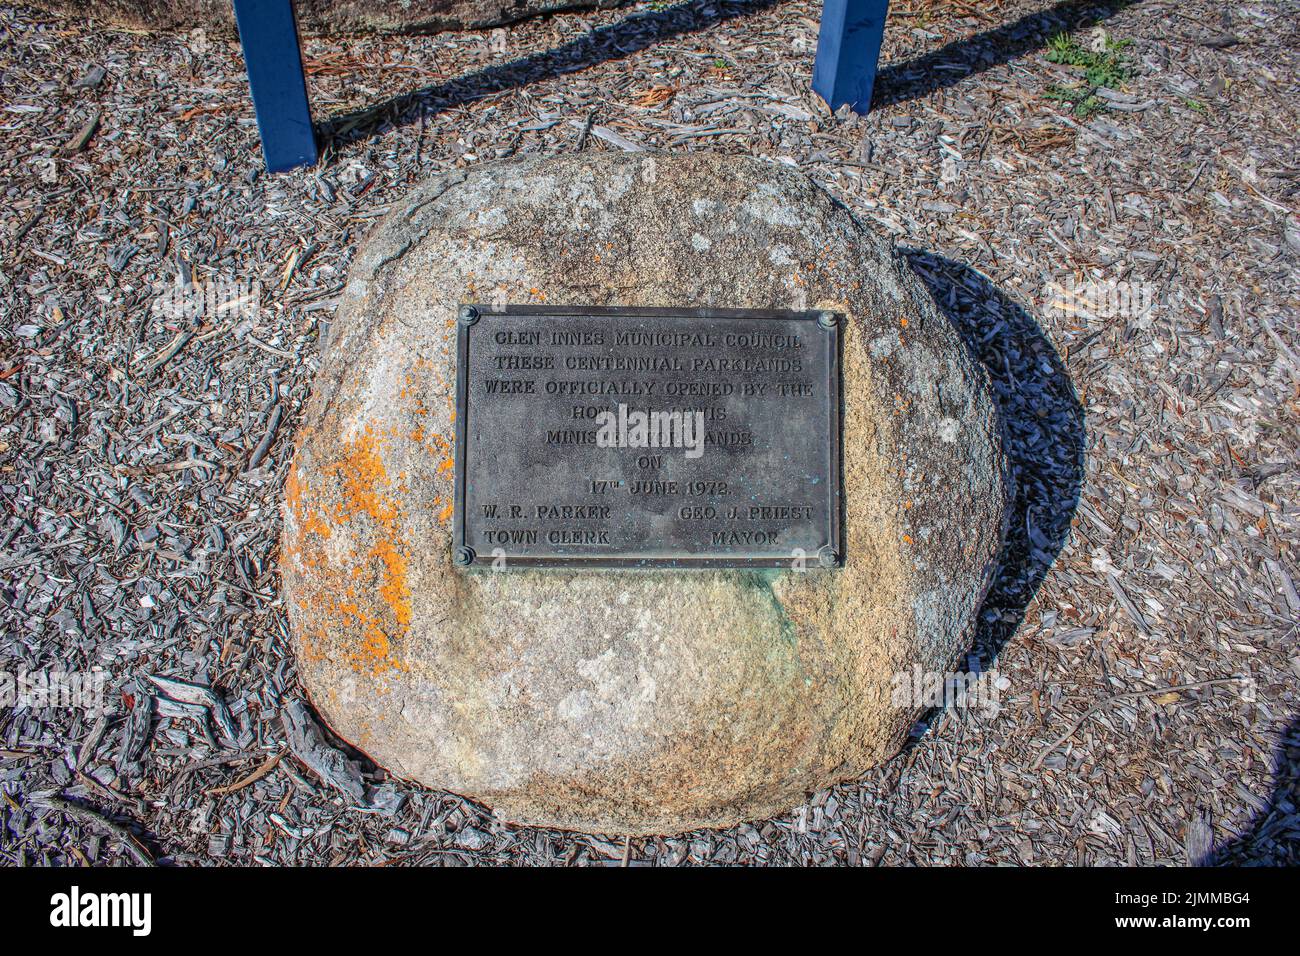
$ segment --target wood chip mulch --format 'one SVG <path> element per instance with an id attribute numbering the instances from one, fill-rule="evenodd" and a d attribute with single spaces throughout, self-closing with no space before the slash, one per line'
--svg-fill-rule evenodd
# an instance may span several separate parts
<path id="1" fill-rule="evenodd" d="M 1300 10 L 1295 2 L 1062 3 L 901 0 L 891 9 L 874 112 L 833 117 L 809 90 L 819 3 L 757 1 L 634 6 L 539 19 L 494 32 L 307 40 L 309 83 L 328 146 L 317 168 L 266 176 L 238 48 L 223 38 L 139 35 L 0 7 L 0 671 L 105 670 L 109 711 L 101 716 L 65 708 L 0 710 L 0 862 L 5 865 L 172 864 L 1150 864 L 1300 862 L 1297 545 L 1300 541 L 1300 178 Z M 806 170 L 866 222 L 892 237 L 988 366 L 1003 406 L 1019 486 L 1010 542 L 969 663 L 1006 679 L 996 714 L 956 707 L 932 713 L 898 759 L 779 818 L 723 831 L 635 841 L 504 826 L 466 799 L 401 784 L 331 743 L 301 705 L 276 575 L 279 504 L 295 428 L 353 249 L 385 207 L 430 174 L 498 157 L 579 150 L 706 150 L 762 155 Z M 154 307 L 162 286 L 215 279 L 259 281 L 261 311 L 195 321 Z M 1083 82 L 1078 68 L 1048 59 L 1048 39 L 1064 31 L 1084 49 L 1119 51 L 1126 76 L 1079 109 L 1060 95 Z M 1152 308 L 1129 316 L 1060 307 L 1058 290 L 1083 280 L 1129 282 L 1153 290 Z"/>

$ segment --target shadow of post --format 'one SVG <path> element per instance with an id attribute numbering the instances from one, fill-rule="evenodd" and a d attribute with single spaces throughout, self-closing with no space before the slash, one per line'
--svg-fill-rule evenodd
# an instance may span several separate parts
<path id="1" fill-rule="evenodd" d="M 685 2 L 659 9 L 634 12 L 612 24 L 595 29 L 550 50 L 541 51 L 402 94 L 366 108 L 332 117 L 317 126 L 321 141 L 336 149 L 348 143 L 373 138 L 386 122 L 395 127 L 416 121 L 423 111 L 443 111 L 463 106 L 488 96 L 577 72 L 607 61 L 621 59 L 672 38 L 709 29 L 734 19 L 743 18 L 777 5 L 783 0 L 725 0 L 708 4 Z"/>
<path id="2" fill-rule="evenodd" d="M 989 375 L 996 396 L 1013 490 L 1007 534 L 990 589 L 983 604 L 971 650 L 987 667 L 1019 625 L 1027 607 L 1067 539 L 1083 485 L 1086 442 L 1084 413 L 1064 364 L 1034 319 L 1018 304 L 977 271 L 952 260 L 920 250 L 903 250 L 912 268 L 929 289 L 941 311 L 951 320 Z"/>
<path id="3" fill-rule="evenodd" d="M 1041 47 L 1051 35 L 1062 32 L 1073 32 L 1102 22 L 1142 0 L 1064 0 L 1042 10 L 1030 13 L 972 36 L 953 41 L 936 50 L 899 62 L 887 64 L 878 74 L 871 108 L 878 109 L 931 94 L 952 86 L 971 76 L 1000 65 Z"/>
<path id="4" fill-rule="evenodd" d="M 415 122 L 422 115 L 457 108 L 489 96 L 580 71 L 607 61 L 621 59 L 675 37 L 705 31 L 761 12 L 780 4 L 783 0 L 717 0 L 711 3 L 683 2 L 657 9 L 638 11 L 560 45 L 394 96 L 365 108 L 333 116 L 317 126 L 321 145 L 336 150 L 351 142 L 374 138 L 388 125 L 395 127 Z M 936 50 L 884 65 L 878 74 L 872 106 L 875 110 L 928 95 L 1041 47 L 1052 33 L 1076 30 L 1099 23 L 1141 0 L 1063 0 L 974 35 L 953 41 Z M 886 30 L 901 28 L 896 18 L 888 22 Z M 806 69 L 811 73 L 813 54 L 809 51 Z"/>

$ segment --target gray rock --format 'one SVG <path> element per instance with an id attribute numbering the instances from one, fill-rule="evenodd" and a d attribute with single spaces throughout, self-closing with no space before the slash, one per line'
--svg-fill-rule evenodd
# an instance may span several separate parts
<path id="1" fill-rule="evenodd" d="M 997 414 L 983 371 L 900 258 L 809 179 L 786 167 L 731 156 L 606 154 L 487 164 L 431 181 L 393 209 L 358 252 L 303 423 L 288 487 L 282 557 L 283 580 L 304 686 L 330 727 L 395 774 L 485 801 L 505 820 L 609 833 L 667 833 L 773 815 L 801 802 L 805 793 L 858 775 L 896 753 L 925 704 L 890 693 L 903 671 L 948 672 L 966 650 L 1001 542 L 1007 496 Z M 645 306 L 833 309 L 844 313 L 846 565 L 834 571 L 458 571 L 450 557 L 456 305 L 464 301 Z"/>

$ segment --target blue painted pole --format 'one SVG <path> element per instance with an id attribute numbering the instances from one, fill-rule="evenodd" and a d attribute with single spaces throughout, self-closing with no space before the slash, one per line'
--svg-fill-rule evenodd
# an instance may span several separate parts
<path id="1" fill-rule="evenodd" d="M 824 0 L 813 78 L 813 89 L 835 110 L 848 103 L 856 114 L 865 114 L 869 111 L 887 14 L 888 0 Z"/>
<path id="2" fill-rule="evenodd" d="M 317 149 L 308 100 L 297 27 L 291 0 L 234 0 L 234 7 L 262 144 L 265 164 L 268 172 L 279 172 L 316 163 Z"/>

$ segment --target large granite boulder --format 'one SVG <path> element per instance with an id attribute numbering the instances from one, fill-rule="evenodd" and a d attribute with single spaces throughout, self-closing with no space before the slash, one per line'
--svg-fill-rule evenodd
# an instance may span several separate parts
<path id="1" fill-rule="evenodd" d="M 536 15 L 574 9 L 617 6 L 628 0 L 295 0 L 294 6 L 301 33 L 311 35 L 376 32 L 431 32 L 489 27 L 521 20 Z M 163 31 L 186 31 L 201 28 L 217 34 L 232 35 L 236 33 L 232 0 L 30 0 L 34 6 L 67 16 L 84 16 L 131 29 Z"/>
<path id="2" fill-rule="evenodd" d="M 397 775 L 482 800 L 508 821 L 613 833 L 668 833 L 774 815 L 800 803 L 805 793 L 858 775 L 896 753 L 926 702 L 891 695 L 894 674 L 950 671 L 965 649 L 1001 543 L 1007 492 L 997 413 L 983 371 L 899 257 L 808 178 L 780 164 L 714 155 L 594 154 L 483 165 L 433 180 L 393 208 L 357 254 L 301 430 L 287 494 L 281 570 L 303 684 L 330 727 Z M 451 553 L 456 307 L 464 301 L 643 306 L 833 309 L 847 316 L 842 338 L 847 560 L 831 570 L 550 570 L 466 571 L 453 566 Z"/>

